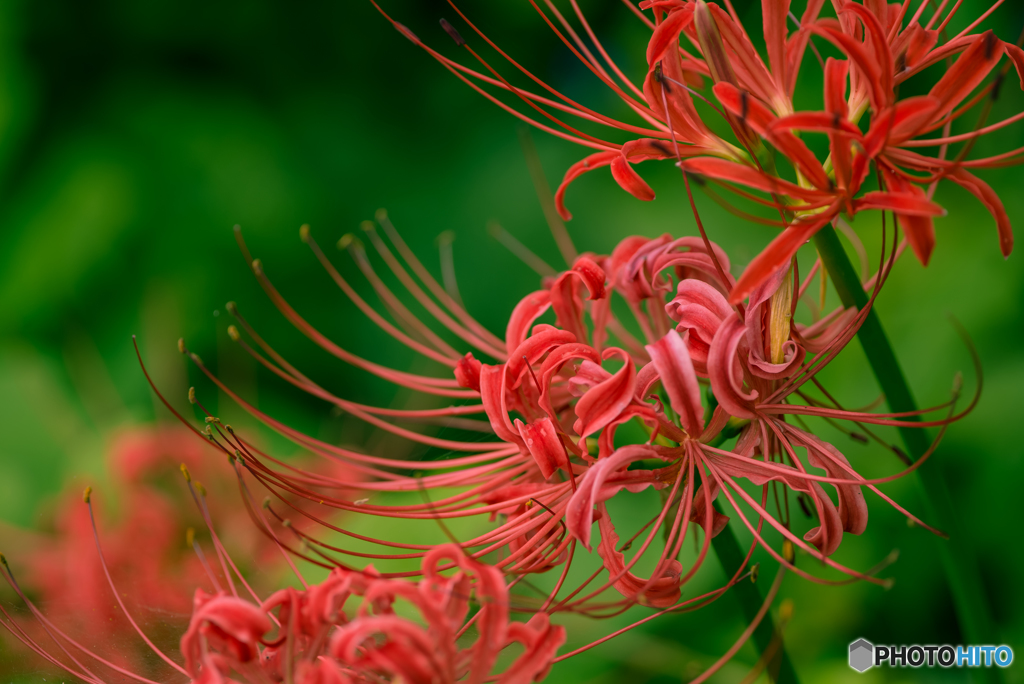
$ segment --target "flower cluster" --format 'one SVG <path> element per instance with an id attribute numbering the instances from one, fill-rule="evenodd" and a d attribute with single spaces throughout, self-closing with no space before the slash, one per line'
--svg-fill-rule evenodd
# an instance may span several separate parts
<path id="1" fill-rule="evenodd" d="M 223 592 L 211 596 L 200 590 L 196 592 L 192 620 L 180 643 L 186 670 L 196 683 L 223 682 L 232 671 L 246 675 L 250 680 L 291 681 L 301 684 L 395 681 L 424 683 L 486 680 L 504 649 L 515 642 L 524 650 L 496 679 L 503 684 L 528 683 L 543 677 L 565 638 L 564 628 L 551 625 L 546 614 L 540 612 L 527 622 L 510 621 L 509 594 L 501 574 L 494 568 L 467 558 L 458 546 L 450 544 L 434 549 L 423 558 L 422 579 L 418 582 L 382 578 L 371 566 L 362 572 L 335 568 L 323 582 L 301 589 L 282 589 L 258 605 Z M 416 619 L 406 618 L 395 612 L 395 603 L 409 603 Z M 467 647 L 459 643 L 460 636 L 475 627 L 476 639 Z M 471 601 L 480 608 L 469 618 Z"/>
<path id="2" fill-rule="evenodd" d="M 751 262 L 730 293 L 730 302 L 739 303 L 788 261 L 810 237 L 844 213 L 850 216 L 867 209 L 893 211 L 915 255 L 927 266 L 935 243 L 933 218 L 946 212 L 931 199 L 938 180 L 950 180 L 977 196 L 996 220 L 1002 254 L 1010 254 L 1014 242 L 1009 220 L 999 196 L 971 170 L 1020 162 L 1024 148 L 975 159 L 966 158 L 978 140 L 1022 119 L 1021 113 L 984 126 L 1011 63 L 1024 85 L 1024 50 L 997 38 L 992 31 L 974 32 L 1002 2 L 997 2 L 953 37 L 945 30 L 962 5 L 942 3 L 927 20 L 928 2 L 890 4 L 880 0 L 833 0 L 834 17 L 823 16 L 824 0 L 810 0 L 799 20 L 791 11 L 790 0 L 764 0 L 762 10 L 767 62 L 760 56 L 729 0 L 723 6 L 703 0 L 644 0 L 634 12 L 652 30 L 646 53 L 648 68 L 641 88 L 633 84 L 611 58 L 576 3 L 572 3 L 577 18 L 592 43 L 594 51 L 550 1 L 547 12 L 532 3 L 566 46 L 643 121 L 643 126 L 626 123 L 593 110 L 556 91 L 503 52 L 460 11 L 470 28 L 546 93 L 515 86 L 481 58 L 446 21 L 441 24 L 486 67 L 488 73 L 477 72 L 429 47 L 405 27 L 389 18 L 401 32 L 479 92 L 540 129 L 598 150 L 569 168 L 555 197 L 562 218 L 572 217 L 563 203 L 567 186 L 584 173 L 607 166 L 620 187 L 641 200 L 652 200 L 656 194 L 632 166 L 646 160 L 673 159 L 685 173 L 706 178 L 779 213 L 776 219 L 743 216 L 785 228 L 766 249 Z M 796 111 L 792 97 L 799 82 L 807 86 L 806 70 L 824 72 L 820 110 Z M 638 137 L 621 144 L 592 135 L 560 119 L 563 114 Z M 919 74 L 937 63 L 947 68 L 925 94 L 901 98 L 900 88 L 922 91 Z M 828 136 L 827 158 L 821 160 L 800 136 L 806 132 Z M 524 114 L 483 88 L 484 84 L 511 93 L 531 109 Z M 974 109 L 980 109 L 979 124 L 972 130 L 952 135 L 952 126 Z M 725 120 L 734 135 L 731 140 L 713 132 L 709 116 Z M 1006 56 L 1008 60 L 988 84 L 979 87 Z M 873 168 L 879 190 L 865 190 Z M 950 147 L 962 144 L 957 154 L 949 159 Z M 816 60 L 806 57 L 810 47 Z"/>
<path id="3" fill-rule="evenodd" d="M 574 1 L 573 7 L 600 60 L 550 1 L 541 13 L 575 54 L 643 120 L 643 126 L 623 123 L 573 102 L 512 62 L 549 93 L 542 96 L 449 60 L 395 22 L 403 33 L 484 94 L 515 112 L 479 83 L 503 89 L 548 119 L 548 124 L 516 112 L 539 127 L 598 150 L 570 169 L 553 200 L 565 219 L 565 188 L 582 173 L 607 165 L 618 184 L 642 200 L 655 195 L 632 165 L 648 159 L 674 159 L 684 174 L 724 184 L 741 198 L 778 212 L 781 233 L 736 279 L 728 255 L 700 229 L 700 237 L 624 237 L 610 254 L 577 253 L 566 235 L 558 236 L 569 267 L 546 277 L 509 312 L 503 337 L 490 331 L 467 312 L 450 277 L 443 287 L 404 242 L 384 211 L 338 243 L 385 307 L 382 313 L 364 299 L 303 226 L 299 234 L 337 286 L 374 325 L 420 357 L 415 373 L 355 354 L 313 327 L 274 285 L 236 229 L 241 251 L 264 290 L 287 320 L 329 355 L 416 398 L 416 408 L 368 405 L 338 395 L 277 352 L 231 302 L 229 336 L 274 376 L 410 447 L 383 455 L 318 439 L 280 421 L 228 386 L 180 341 L 179 348 L 214 385 L 250 414 L 323 462 L 323 468 L 280 458 L 210 412 L 192 390 L 189 399 L 206 416 L 202 429 L 175 413 L 201 439 L 224 454 L 247 517 L 303 585 L 259 599 L 216 535 L 204 493 L 182 469 L 210 535 L 213 565 L 194 547 L 214 593 L 196 589 L 191 621 L 180 642 L 183 664 L 160 651 L 116 598 L 134 632 L 176 672 L 202 684 L 246 680 L 302 683 L 539 681 L 554 663 L 613 637 L 624 629 L 558 656 L 566 631 L 550 621 L 567 612 L 608 618 L 638 606 L 657 609 L 629 628 L 663 613 L 701 608 L 756 572 L 754 553 L 769 554 L 781 569 L 759 612 L 727 659 L 764 618 L 785 571 L 828 584 L 861 579 L 886 586 L 878 571 L 851 568 L 833 558 L 847 536 L 867 530 L 869 491 L 914 522 L 937 533 L 878 488 L 922 466 L 934 449 L 889 477 L 868 479 L 813 426 L 826 421 L 859 441 L 877 440 L 873 426 L 943 430 L 974 407 L 957 411 L 958 387 L 949 403 L 923 411 L 887 413 L 845 409 L 817 376 L 858 333 L 903 246 L 884 238 L 877 271 L 863 283 L 868 304 L 825 312 L 807 294 L 816 273 L 825 278 L 821 258 L 801 277 L 797 248 L 841 215 L 874 209 L 892 213 L 913 252 L 927 264 L 934 242 L 932 190 L 938 180 L 949 179 L 976 194 L 996 217 L 1004 255 L 1012 248 L 1012 235 L 1000 199 L 968 169 L 1016 161 L 1022 151 L 968 161 L 975 139 L 1021 117 L 953 136 L 951 126 L 977 104 L 986 117 L 1008 67 L 972 96 L 1004 56 L 1024 70 L 1024 52 L 970 26 L 950 39 L 944 30 L 961 3 L 924 21 L 924 7 L 834 1 L 835 17 L 822 17 L 823 1 L 812 0 L 798 21 L 785 0 L 764 0 L 765 63 L 732 9 L 699 0 L 644 0 L 635 12 L 651 29 L 643 87 L 632 84 L 608 56 Z M 3 624 L 32 650 L 86 681 L 100 682 L 91 664 L 147 682 L 63 632 L 32 604 L 5 563 L 6 577 L 61 653 L 52 653 L 5 611 Z M 713 545 L 732 538 L 732 527 L 745 529 L 752 542 L 724 585 L 700 596 L 682 597 Z M 822 111 L 796 111 L 792 97 L 809 47 L 825 73 Z M 900 83 L 945 59 L 949 67 L 927 95 L 899 98 Z M 562 113 L 639 136 L 623 145 L 605 141 L 561 121 Z M 552 581 L 529 601 L 511 594 L 516 585 L 548 572 Z M 597 571 L 575 587 L 567 586 L 577 561 L 596 552 Z M 828 158 L 821 162 L 801 136 L 808 132 L 828 136 Z M 433 524 L 450 538 L 445 544 L 428 544 L 411 523 Z M 648 523 L 632 533 L 631 524 L 651 499 L 660 501 Z M 322 583 L 308 583 L 296 561 L 327 571 Z M 727 121 L 732 138 L 713 132 L 705 108 Z M 817 560 L 818 574 L 797 565 L 796 550 Z M 448 22 L 441 23 L 458 44 L 477 54 Z M 101 565 L 110 590 L 119 595 L 101 551 Z M 524 623 L 509 619 L 515 610 L 532 616 Z M 802 300 L 812 317 L 796 322 Z M 938 145 L 931 158 L 913 150 Z M 873 171 L 880 189 L 865 190 Z M 384 517 L 410 525 L 376 525 Z M 447 524 L 468 523 L 457 536 Z M 952 160 L 948 147 L 966 143 Z"/>

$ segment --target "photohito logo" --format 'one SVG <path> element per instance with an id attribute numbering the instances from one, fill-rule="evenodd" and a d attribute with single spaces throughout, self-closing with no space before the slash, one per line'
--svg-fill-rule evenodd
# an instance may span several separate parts
<path id="1" fill-rule="evenodd" d="M 963 646 L 939 645 L 875 645 L 862 638 L 851 643 L 849 647 L 849 666 L 858 672 L 862 673 L 871 668 L 885 665 L 891 667 L 984 667 L 1008 667 L 1013 661 L 1013 651 L 1009 646 L 1003 645 L 996 646 L 986 645 Z"/>

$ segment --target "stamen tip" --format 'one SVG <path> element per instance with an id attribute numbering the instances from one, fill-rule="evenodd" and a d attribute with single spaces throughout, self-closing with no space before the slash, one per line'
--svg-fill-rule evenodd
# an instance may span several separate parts
<path id="1" fill-rule="evenodd" d="M 788 563 L 793 564 L 795 560 L 795 549 L 793 543 L 788 539 L 783 542 L 782 550 L 782 554 L 784 558 Z"/>
<path id="2" fill-rule="evenodd" d="M 184 340 L 183 338 L 179 338 L 177 342 L 177 345 L 179 352 L 183 354 L 186 353 L 186 349 L 185 345 Z"/>
<path id="3" fill-rule="evenodd" d="M 233 316 L 237 315 L 237 307 L 235 301 L 229 301 L 225 306 L 226 310 Z"/>
<path id="4" fill-rule="evenodd" d="M 442 18 L 440 21 L 440 25 L 459 47 L 465 46 L 466 42 L 461 35 L 446 19 Z"/>
<path id="5" fill-rule="evenodd" d="M 779 609 L 779 617 L 781 622 L 788 622 L 793 616 L 795 608 L 793 601 L 790 599 L 786 599 L 781 602 Z"/>
<path id="6" fill-rule="evenodd" d="M 219 425 L 220 421 L 217 417 L 213 416 L 206 416 L 205 420 L 207 424 L 218 423 Z"/>
<path id="7" fill-rule="evenodd" d="M 262 261 L 258 258 L 253 260 L 252 264 L 252 268 L 255 274 L 258 276 L 263 274 Z"/>
<path id="8" fill-rule="evenodd" d="M 290 519 L 287 518 L 282 521 L 282 525 L 287 528 L 291 528 L 292 527 L 292 523 Z"/>
<path id="9" fill-rule="evenodd" d="M 190 403 L 194 405 L 196 402 L 196 393 L 194 387 L 190 387 L 188 391 L 188 399 Z"/>
<path id="10" fill-rule="evenodd" d="M 309 234 L 310 228 L 308 224 L 304 224 L 300 226 L 299 232 L 300 238 L 304 243 L 308 243 L 309 239 Z"/>
<path id="11" fill-rule="evenodd" d="M 186 482 L 191 482 L 191 476 L 186 464 L 182 463 L 180 466 L 180 470 L 185 478 Z"/>
<path id="12" fill-rule="evenodd" d="M 195 541 L 195 531 L 193 527 L 189 527 L 186 531 L 186 545 L 193 548 Z"/>
<path id="13" fill-rule="evenodd" d="M 756 583 L 758 579 L 759 575 L 759 563 L 755 563 L 752 567 L 750 573 L 750 579 L 752 583 Z"/>
<path id="14" fill-rule="evenodd" d="M 200 495 L 205 498 L 206 496 L 206 491 L 204 487 L 200 481 L 195 481 L 195 486 Z"/>
<path id="15" fill-rule="evenodd" d="M 378 222 L 382 222 L 388 219 L 388 211 L 384 208 L 379 208 L 375 213 L 375 217 Z"/>
<path id="16" fill-rule="evenodd" d="M 228 334 L 230 339 L 235 342 L 239 341 L 240 337 L 237 327 L 233 325 L 229 325 L 227 329 Z"/>
<path id="17" fill-rule="evenodd" d="M 355 241 L 355 237 L 350 233 L 344 235 L 338 240 L 337 247 L 340 250 L 345 250 Z"/>
<path id="18" fill-rule="evenodd" d="M 375 231 L 376 227 L 373 221 L 365 220 L 360 223 L 360 229 L 365 232 L 370 232 Z"/>
<path id="19" fill-rule="evenodd" d="M 91 504 L 91 499 L 92 487 L 87 485 L 83 492 L 83 502 L 87 504 Z"/>
<path id="20" fill-rule="evenodd" d="M 268 496 L 263 499 L 262 506 L 264 510 L 269 509 L 271 501 L 270 497 Z"/>

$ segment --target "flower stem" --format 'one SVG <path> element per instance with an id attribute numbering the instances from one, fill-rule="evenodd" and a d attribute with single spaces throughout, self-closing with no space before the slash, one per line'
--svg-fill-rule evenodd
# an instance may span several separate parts
<path id="1" fill-rule="evenodd" d="M 988 602 L 982 589 L 982 581 L 969 538 L 959 526 L 951 496 L 940 470 L 934 466 L 918 469 L 921 496 L 927 517 L 950 535 L 948 541 L 936 537 L 936 543 L 953 599 L 962 637 L 970 644 L 998 644 Z M 858 337 L 892 413 L 918 410 L 901 368 L 876 312 L 872 308 L 858 332 Z M 868 297 L 836 232 L 826 227 L 815 235 L 814 243 L 845 307 L 863 308 L 867 303 Z M 911 458 L 916 461 L 929 449 L 930 441 L 924 429 L 903 427 L 899 432 Z M 980 668 L 975 674 L 986 681 L 997 682 L 1003 680 L 997 668 Z"/>
<path id="2" fill-rule="evenodd" d="M 778 671 L 773 680 L 779 684 L 798 684 L 799 680 L 785 647 L 781 632 L 777 635 L 773 618 L 769 611 L 751 636 L 762 656 L 776 652 L 772 660 L 778 662 Z M 711 540 L 712 546 L 727 576 L 732 577 L 738 570 L 745 556 L 729 524 Z M 764 600 L 760 590 L 754 583 L 742 580 L 729 589 L 739 600 L 746 621 L 753 621 L 760 610 Z M 770 674 L 773 668 L 770 661 L 766 668 Z M 773 647 L 774 639 L 780 642 Z"/>

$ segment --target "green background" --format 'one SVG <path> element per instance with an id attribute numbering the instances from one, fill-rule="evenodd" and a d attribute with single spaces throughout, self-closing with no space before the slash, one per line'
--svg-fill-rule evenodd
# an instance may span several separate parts
<path id="1" fill-rule="evenodd" d="M 413 368 L 413 357 L 370 325 L 331 283 L 297 235 L 306 222 L 342 273 L 368 291 L 350 260 L 330 245 L 384 206 L 412 248 L 438 274 L 436 236 L 451 229 L 460 290 L 470 312 L 499 335 L 517 299 L 538 287 L 538 277 L 489 236 L 486 225 L 494 219 L 548 262 L 561 266 L 531 183 L 512 117 L 480 98 L 389 26 L 367 2 L 52 1 L 0 3 L 0 522 L 0 543 L 16 563 L 19 531 L 32 525 L 68 482 L 104 482 L 103 454 L 118 428 L 170 417 L 156 407 L 139 369 L 129 337 L 135 333 L 156 380 L 181 407 L 191 383 L 225 416 L 241 417 L 176 354 L 178 336 L 231 383 L 258 397 L 261 408 L 311 433 L 356 444 L 367 432 L 261 371 L 227 340 L 225 302 L 231 299 L 281 353 L 342 397 L 385 404 L 395 391 L 319 351 L 272 309 L 233 242 L 232 225 L 239 224 L 271 279 L 313 324 L 352 351 L 401 368 Z M 942 403 L 958 370 L 974 390 L 969 355 L 945 317 L 951 313 L 967 327 L 984 363 L 985 389 L 975 412 L 952 428 L 929 467 L 945 471 L 963 525 L 975 549 L 1003 642 L 1016 647 L 1024 640 L 1022 513 L 1024 388 L 1024 271 L 1019 253 L 1002 260 L 992 219 L 971 196 L 945 183 L 936 197 L 950 212 L 936 221 L 937 248 L 928 270 L 908 255 L 899 261 L 877 306 L 920 404 Z M 795 610 L 786 632 L 787 646 L 804 682 L 966 681 L 962 672 L 874 670 L 861 677 L 846 667 L 846 644 L 861 636 L 877 643 L 958 643 L 960 639 L 932 540 L 869 495 L 872 521 L 864 538 L 847 538 L 836 559 L 866 569 L 898 548 L 891 591 L 864 584 L 825 588 L 790 576 L 782 588 Z M 662 619 L 554 668 L 549 681 L 678 681 L 702 670 L 731 644 L 743 627 L 731 596 L 707 610 Z M 627 234 L 695 234 L 680 178 L 666 162 L 638 168 L 659 194 L 647 205 L 621 192 L 605 171 L 588 175 L 569 189 L 570 232 L 580 250 L 606 253 Z M 564 49 L 527 2 L 465 2 L 465 10 L 505 48 L 563 92 L 601 111 L 621 112 L 614 96 Z M 638 83 L 643 75 L 646 29 L 617 0 L 580 3 L 617 60 Z M 712 239 L 729 250 L 736 273 L 773 236 L 771 229 L 742 223 L 699 194 L 697 200 Z M 466 60 L 436 23 L 455 14 L 444 2 L 388 0 L 387 11 L 446 54 Z M 878 396 L 860 351 L 854 343 L 824 375 L 830 387 L 852 406 Z M 863 473 L 894 473 L 899 464 L 887 453 L 826 431 Z M 585 150 L 534 132 L 545 171 L 552 185 Z M 1018 226 L 1024 215 L 1019 169 L 983 171 Z M 1024 145 L 1019 125 L 977 144 L 977 156 Z M 1008 41 L 1021 29 L 1021 14 L 1007 3 L 987 23 Z M 1024 108 L 1015 75 L 1011 71 L 994 114 L 1000 118 Z M 913 511 L 920 511 L 913 478 L 885 486 L 885 491 Z M 820 91 L 820 70 L 808 58 L 799 96 L 812 103 Z M 584 644 L 610 628 L 573 619 L 571 644 Z M 748 648 L 717 680 L 739 681 L 757 656 Z M 856 223 L 872 254 L 877 254 L 877 216 Z M 722 581 L 712 558 L 688 593 Z M 965 1 L 953 29 L 980 13 L 984 3 Z M 737 6 L 756 36 L 759 4 Z M 287 453 L 288 447 L 264 430 L 263 438 Z M 1024 682 L 1016 663 L 1006 679 Z"/>

